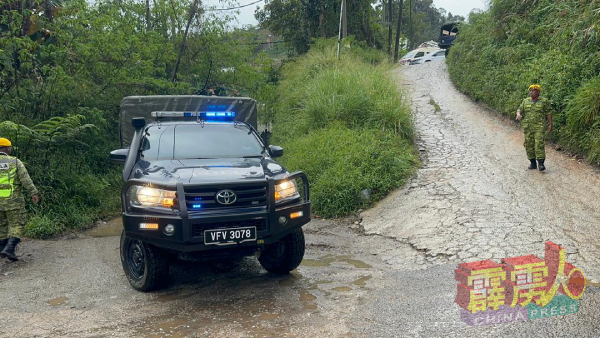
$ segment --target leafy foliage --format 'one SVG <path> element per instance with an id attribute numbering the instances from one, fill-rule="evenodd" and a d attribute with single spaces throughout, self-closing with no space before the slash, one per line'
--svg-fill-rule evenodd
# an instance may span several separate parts
<path id="1" fill-rule="evenodd" d="M 42 204 L 30 207 L 30 221 L 26 229 L 26 235 L 37 237 L 49 236 L 57 232 L 84 227 L 96 219 L 113 215 L 119 211 L 120 167 L 108 164 L 108 152 L 119 147 L 118 112 L 121 99 L 127 95 L 191 94 L 212 88 L 223 94 L 258 95 L 272 76 L 272 60 L 259 50 L 251 32 L 232 29 L 228 23 L 232 18 L 201 7 L 198 0 L 156 0 L 143 2 L 138 0 L 98 0 L 92 4 L 84 0 L 56 1 L 33 0 L 29 1 L 5 1 L 0 6 L 0 121 L 0 136 L 9 138 L 15 146 L 15 155 L 25 162 L 32 177 L 42 194 Z"/>
<path id="2" fill-rule="evenodd" d="M 598 136 L 597 109 L 600 67 L 600 2 L 594 1 L 565 0 L 559 2 L 548 0 L 525 1 L 517 0 L 493 0 L 487 13 L 471 13 L 469 25 L 464 25 L 447 59 L 451 78 L 460 89 L 475 99 L 480 100 L 508 115 L 513 115 L 522 99 L 526 97 L 528 86 L 534 82 L 542 85 L 542 94 L 553 101 L 555 127 L 550 138 L 574 150 L 590 155 L 589 160 L 600 165 Z"/>
<path id="3" fill-rule="evenodd" d="M 282 80 L 277 88 L 277 94 L 272 103 L 275 107 L 273 141 L 285 147 L 286 153 L 282 162 L 291 170 L 304 170 L 311 181 L 315 213 L 327 217 L 340 216 L 370 204 L 386 195 L 389 191 L 402 185 L 418 163 L 412 147 L 413 130 L 408 107 L 404 98 L 386 72 L 390 67 L 385 63 L 377 65 L 368 63 L 360 57 L 371 54 L 354 42 L 345 49 L 341 60 L 336 59 L 335 39 L 318 41 L 308 54 L 291 63 L 286 64 L 282 72 Z M 371 191 L 371 200 L 364 202 L 359 197 L 360 192 L 366 189 Z M 386 56 L 380 55 L 382 61 Z"/>

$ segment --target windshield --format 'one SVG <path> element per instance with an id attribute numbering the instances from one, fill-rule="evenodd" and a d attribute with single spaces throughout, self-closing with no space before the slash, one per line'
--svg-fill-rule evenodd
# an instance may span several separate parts
<path id="1" fill-rule="evenodd" d="M 403 60 L 406 59 L 412 58 L 415 54 L 415 52 L 410 52 L 408 53 L 404 56 L 402 58 Z"/>
<path id="2" fill-rule="evenodd" d="M 148 128 L 142 144 L 142 155 L 145 160 L 208 158 L 231 158 L 258 157 L 262 156 L 263 148 L 255 135 L 245 125 L 235 125 L 231 123 L 224 123 L 220 124 L 206 123 L 204 127 L 200 124 L 185 124 L 154 126 Z"/>

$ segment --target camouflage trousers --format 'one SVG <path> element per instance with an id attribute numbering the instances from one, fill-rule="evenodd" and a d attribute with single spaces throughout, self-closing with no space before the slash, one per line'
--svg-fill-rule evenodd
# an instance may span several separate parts
<path id="1" fill-rule="evenodd" d="M 27 217 L 25 208 L 19 208 L 21 209 L 9 210 L 0 210 L 0 239 L 3 239 L 13 237 L 21 238 L 22 230 L 25 225 L 27 221 Z"/>
<path id="2" fill-rule="evenodd" d="M 529 159 L 545 159 L 545 130 L 544 126 L 534 126 L 532 127 L 524 127 L 525 140 L 524 144 L 528 158 Z"/>

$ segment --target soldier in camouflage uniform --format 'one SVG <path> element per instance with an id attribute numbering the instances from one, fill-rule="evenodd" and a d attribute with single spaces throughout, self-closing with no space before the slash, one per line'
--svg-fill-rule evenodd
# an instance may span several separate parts
<path id="1" fill-rule="evenodd" d="M 517 111 L 516 121 L 522 121 L 522 125 L 525 136 L 525 141 L 524 145 L 526 149 L 527 156 L 530 161 L 529 169 L 534 169 L 539 168 L 540 172 L 546 169 L 544 164 L 545 158 L 545 141 L 546 129 L 549 133 L 552 129 L 552 119 L 550 103 L 548 99 L 539 96 L 541 91 L 541 85 L 531 85 L 529 88 L 530 97 L 523 100 Z"/>
<path id="2" fill-rule="evenodd" d="M 25 167 L 20 160 L 14 157 L 10 156 L 12 148 L 11 142 L 5 138 L 0 138 L 0 251 L 0 256 L 5 257 L 13 261 L 19 260 L 14 251 L 20 241 L 22 229 L 26 222 L 25 200 L 23 194 L 23 188 L 32 198 L 33 202 L 37 204 L 39 200 L 38 192 L 29 175 Z"/>

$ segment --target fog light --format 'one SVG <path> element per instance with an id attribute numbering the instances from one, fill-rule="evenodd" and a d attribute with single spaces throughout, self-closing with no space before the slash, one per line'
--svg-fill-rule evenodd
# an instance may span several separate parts
<path id="1" fill-rule="evenodd" d="M 287 222 L 287 218 L 284 216 L 280 216 L 279 219 L 279 223 L 282 225 L 286 223 Z"/>
<path id="2" fill-rule="evenodd" d="M 303 211 L 298 211 L 290 214 L 290 219 L 293 219 L 298 218 L 303 216 Z"/>
<path id="3" fill-rule="evenodd" d="M 158 230 L 159 226 L 159 224 L 157 223 L 140 223 L 139 226 L 140 229 L 143 230 Z"/>
<path id="4" fill-rule="evenodd" d="M 173 234 L 175 230 L 175 226 L 171 224 L 167 224 L 169 225 L 166 225 L 164 231 L 166 235 L 173 235 Z"/>

